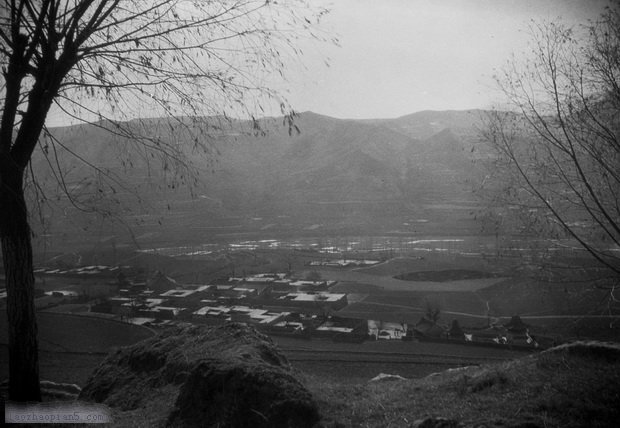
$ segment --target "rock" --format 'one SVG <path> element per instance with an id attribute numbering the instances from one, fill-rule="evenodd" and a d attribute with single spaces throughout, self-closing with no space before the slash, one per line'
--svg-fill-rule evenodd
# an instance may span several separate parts
<path id="1" fill-rule="evenodd" d="M 318 414 L 316 408 L 309 404 L 312 400 L 310 394 L 306 392 L 298 381 L 289 374 L 275 370 L 269 370 L 255 364 L 219 361 L 202 361 L 195 367 L 181 387 L 174 410 L 168 421 L 168 426 L 189 426 L 194 421 L 207 421 L 213 426 L 246 427 L 266 427 L 313 426 L 306 421 L 318 421 Z"/>
<path id="2" fill-rule="evenodd" d="M 377 382 L 394 381 L 398 381 L 407 380 L 407 379 L 399 375 L 394 375 L 390 374 L 380 373 L 380 374 L 370 380 L 369 382 Z"/>
<path id="3" fill-rule="evenodd" d="M 80 399 L 100 402 L 117 409 L 127 411 L 152 406 L 155 399 L 162 416 L 161 425 L 181 427 L 189 426 L 218 427 L 313 427 L 320 419 L 316 404 L 311 395 L 293 375 L 287 360 L 277 349 L 269 338 L 242 324 L 229 324 L 217 327 L 189 326 L 175 329 L 110 354 L 95 371 L 81 392 Z"/>

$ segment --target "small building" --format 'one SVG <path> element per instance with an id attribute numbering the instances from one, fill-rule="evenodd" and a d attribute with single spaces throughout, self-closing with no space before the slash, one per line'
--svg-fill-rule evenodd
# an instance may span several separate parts
<path id="1" fill-rule="evenodd" d="M 156 306 L 151 307 L 138 309 L 137 314 L 140 317 L 151 317 L 156 319 L 171 320 L 177 318 L 187 309 L 183 308 L 172 307 Z"/>
<path id="2" fill-rule="evenodd" d="M 156 306 L 160 306 L 166 301 L 165 299 L 153 298 L 112 298 L 108 300 L 115 301 L 117 300 L 122 302 L 120 306 L 134 306 L 152 308 Z"/>
<path id="3" fill-rule="evenodd" d="M 160 294 L 159 293 L 160 297 L 171 298 L 185 298 L 197 292 L 197 290 L 187 289 L 172 289 Z"/>
<path id="4" fill-rule="evenodd" d="M 232 290 L 237 293 L 238 293 L 238 298 L 240 298 L 255 297 L 258 293 L 256 288 L 253 288 L 240 286 L 238 287 L 234 287 Z"/>
<path id="5" fill-rule="evenodd" d="M 302 332 L 305 328 L 304 324 L 298 321 L 280 320 L 282 321 L 275 322 L 272 326 L 276 332 L 279 330 L 283 332 L 294 333 Z"/>
<path id="6" fill-rule="evenodd" d="M 223 319 L 227 321 L 260 324 L 272 324 L 277 322 L 288 315 L 288 312 L 278 312 L 238 305 L 232 306 L 226 306 L 222 305 L 216 306 L 206 305 L 191 314 L 194 319 L 209 318 L 216 318 Z"/>
<path id="7" fill-rule="evenodd" d="M 414 335 L 419 337 L 426 338 L 445 338 L 447 334 L 447 328 L 427 319 L 426 317 L 422 317 L 415 326 L 413 330 Z"/>
<path id="8" fill-rule="evenodd" d="M 45 296 L 46 295 L 54 297 L 76 298 L 78 297 L 78 293 L 74 291 L 66 290 L 52 290 L 54 291 L 49 291 L 45 292 Z"/>
<path id="9" fill-rule="evenodd" d="M 236 306 L 232 308 L 231 307 L 229 312 L 231 319 L 231 321 L 258 324 L 272 324 L 289 314 L 286 312 L 281 313 L 279 312 L 274 312 L 262 309 L 256 309 L 243 306 Z"/>
<path id="10" fill-rule="evenodd" d="M 316 292 L 293 292 L 282 296 L 281 296 L 273 302 L 276 303 L 288 306 L 297 306 L 303 308 L 318 308 L 316 307 L 329 308 L 335 310 L 341 309 L 347 306 L 348 303 L 346 294 L 342 293 Z"/>
<path id="11" fill-rule="evenodd" d="M 385 322 L 378 320 L 367 320 L 368 328 L 368 335 L 372 337 L 376 340 L 400 340 L 407 336 L 407 323 L 401 323 Z"/>
<path id="12" fill-rule="evenodd" d="M 308 289 L 312 290 L 325 289 L 327 288 L 327 281 L 321 281 L 299 280 L 290 282 L 290 286 L 300 290 Z"/>
<path id="13" fill-rule="evenodd" d="M 227 290 L 238 290 L 245 292 L 246 296 L 257 297 L 265 295 L 269 293 L 277 281 L 269 282 L 254 281 L 252 282 L 246 282 L 242 279 L 234 278 L 230 278 L 225 281 L 219 281 L 212 284 L 205 291 L 210 293 L 214 293 L 218 292 L 221 293 Z"/>
<path id="14" fill-rule="evenodd" d="M 157 271 L 151 279 L 147 283 L 147 287 L 152 290 L 158 293 L 163 293 L 169 290 L 175 289 L 179 289 L 179 284 L 173 279 L 167 276 L 163 272 Z"/>
<path id="15" fill-rule="evenodd" d="M 368 335 L 368 328 L 366 320 L 333 316 L 329 316 L 314 330 L 313 334 L 319 337 L 329 337 L 336 341 L 355 342 L 361 342 L 367 339 Z"/>
<path id="16" fill-rule="evenodd" d="M 275 281 L 275 279 L 270 277 L 263 277 L 251 276 L 243 279 L 243 282 L 250 283 L 268 284 L 271 283 Z"/>
<path id="17" fill-rule="evenodd" d="M 229 308 L 225 306 L 216 306 L 213 304 L 209 304 L 211 305 L 204 306 L 197 310 L 192 313 L 192 318 L 198 319 L 205 318 L 216 318 L 230 320 L 229 313 Z"/>

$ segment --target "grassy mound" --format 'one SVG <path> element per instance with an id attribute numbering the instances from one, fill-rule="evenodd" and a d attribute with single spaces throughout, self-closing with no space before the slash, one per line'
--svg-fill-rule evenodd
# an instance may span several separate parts
<path id="1" fill-rule="evenodd" d="M 135 426 L 135 421 L 140 421 L 146 426 L 264 427 L 312 427 L 319 419 L 317 408 L 310 394 L 293 375 L 287 361 L 268 338 L 250 327 L 239 324 L 229 324 L 218 327 L 190 326 L 171 330 L 109 355 L 95 371 L 80 393 L 80 400 L 104 403 L 116 411 L 115 426 Z"/>
<path id="2" fill-rule="evenodd" d="M 581 342 L 554 348 L 538 354 L 501 364 L 449 370 L 420 379 L 386 383 L 373 383 L 345 387 L 309 377 L 307 383 L 309 389 L 317 394 L 321 411 L 325 418 L 348 427 L 360 426 L 375 427 L 407 427 L 419 420 L 442 417 L 458 421 L 465 427 L 608 427 L 615 426 L 620 417 L 620 409 L 617 405 L 620 393 L 620 345 L 596 342 Z"/>

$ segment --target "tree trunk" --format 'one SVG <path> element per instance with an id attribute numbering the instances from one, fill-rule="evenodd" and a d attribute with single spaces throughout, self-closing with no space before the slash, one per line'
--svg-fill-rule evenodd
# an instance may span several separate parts
<path id="1" fill-rule="evenodd" d="M 34 302 L 34 282 L 31 234 L 28 222 L 28 217 L 23 188 L 23 170 L 15 165 L 8 155 L 0 156 L 0 235 L 7 290 L 7 307 L 9 338 L 9 399 L 13 401 L 41 401 L 39 379 L 37 326 Z"/>

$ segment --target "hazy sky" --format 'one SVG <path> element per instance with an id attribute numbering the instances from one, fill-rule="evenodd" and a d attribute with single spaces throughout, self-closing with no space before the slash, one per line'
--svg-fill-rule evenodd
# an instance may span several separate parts
<path id="1" fill-rule="evenodd" d="M 283 92 L 296 111 L 310 111 L 340 118 L 392 118 L 424 110 L 486 108 L 500 104 L 502 100 L 492 76 L 507 63 L 513 53 L 518 54 L 527 48 L 528 28 L 532 21 L 561 20 L 572 26 L 596 18 L 612 0 L 307 0 L 312 5 L 324 5 L 331 9 L 320 28 L 338 37 L 340 46 L 300 42 L 304 55 L 285 70 L 287 79 L 285 86 L 277 79 L 270 85 Z M 48 116 L 48 125 L 61 125 L 73 122 L 54 108 Z M 277 101 L 273 110 L 266 109 L 267 114 L 279 114 Z M 135 114 L 155 115 L 146 108 Z M 331 66 L 324 66 L 327 57 Z M 300 62 L 306 67 L 302 71 Z"/>
<path id="2" fill-rule="evenodd" d="M 583 23 L 596 18 L 608 2 L 607 0 L 333 0 L 325 3 L 331 5 L 332 12 L 324 23 L 338 34 L 341 47 L 324 46 L 307 49 L 303 60 L 309 71 L 289 77 L 290 89 L 289 99 L 297 111 L 309 110 L 328 115 L 343 118 L 362 118 L 395 117 L 422 110 L 464 109 L 489 107 L 501 99 L 495 88 L 492 75 L 507 62 L 512 54 L 525 51 L 529 22 L 560 19 L 570 24 Z M 324 67 L 322 59 L 327 56 L 331 58 L 331 67 Z"/>

